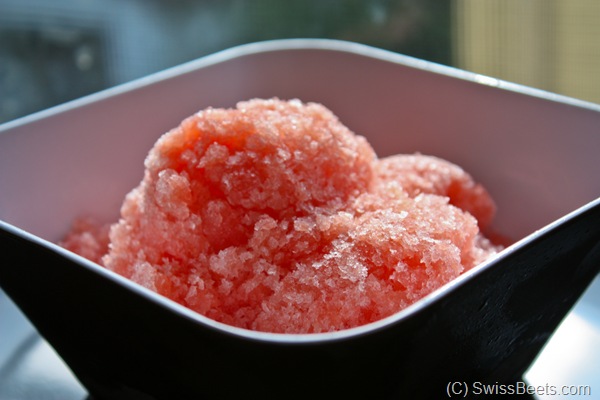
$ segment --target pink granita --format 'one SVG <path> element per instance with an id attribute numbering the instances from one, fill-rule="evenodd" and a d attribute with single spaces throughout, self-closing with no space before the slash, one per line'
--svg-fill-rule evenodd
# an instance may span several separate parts
<path id="1" fill-rule="evenodd" d="M 79 221 L 62 245 L 138 283 L 212 319 L 242 328 L 279 333 L 311 333 L 341 330 L 366 324 L 398 312 L 499 251 L 480 231 L 488 226 L 496 209 L 490 195 L 461 168 L 438 158 L 417 154 L 378 159 L 368 142 L 345 127 L 330 110 L 316 103 L 257 99 L 239 103 L 235 109 L 206 109 L 190 117 L 158 140 L 145 161 L 145 176 L 139 185 L 128 194 L 121 209 L 121 219 L 105 230 Z"/>

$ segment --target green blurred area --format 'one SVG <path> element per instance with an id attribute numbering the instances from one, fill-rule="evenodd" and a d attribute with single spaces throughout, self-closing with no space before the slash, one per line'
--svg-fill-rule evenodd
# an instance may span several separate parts
<path id="1" fill-rule="evenodd" d="M 237 0 L 169 1 L 145 0 L 134 1 L 69 0 L 37 1 L 37 8 L 32 6 L 36 1 L 0 0 L 0 62 L 0 123 L 209 54 L 240 44 L 283 38 L 326 38 L 354 41 L 444 64 L 451 64 L 450 3 L 431 0 L 376 0 L 372 1 L 352 0 L 263 0 L 253 1 Z"/>

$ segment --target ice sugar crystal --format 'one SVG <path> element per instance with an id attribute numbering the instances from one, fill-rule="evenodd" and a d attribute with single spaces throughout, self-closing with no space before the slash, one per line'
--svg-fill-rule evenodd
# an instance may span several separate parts
<path id="1" fill-rule="evenodd" d="M 193 115 L 159 139 L 146 158 L 144 180 L 124 199 L 119 220 L 106 229 L 80 220 L 61 244 L 140 284 L 217 321 L 252 330 L 286 333 L 308 333 L 334 331 L 359 326 L 396 313 L 494 254 L 498 249 L 481 234 L 493 217 L 495 206 L 487 191 L 459 167 L 436 157 L 415 154 L 378 158 L 367 141 L 344 126 L 332 112 L 320 104 L 274 99 L 240 102 L 235 109 L 205 109 Z"/>

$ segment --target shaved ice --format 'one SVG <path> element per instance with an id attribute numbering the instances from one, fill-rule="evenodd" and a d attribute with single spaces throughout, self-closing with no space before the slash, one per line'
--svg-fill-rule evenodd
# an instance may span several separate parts
<path id="1" fill-rule="evenodd" d="M 60 244 L 99 264 L 214 320 L 246 329 L 284 333 L 311 333 L 341 330 L 366 324 L 398 312 L 490 257 L 500 249 L 482 235 L 494 216 L 495 206 L 487 191 L 459 167 L 439 158 L 417 154 L 378 158 L 367 141 L 344 126 L 333 113 L 320 104 L 275 99 L 240 102 L 235 109 L 208 108 L 191 116 L 158 140 L 145 160 L 145 174 L 140 184 L 125 197 L 119 221 L 103 227 L 82 218 Z"/>

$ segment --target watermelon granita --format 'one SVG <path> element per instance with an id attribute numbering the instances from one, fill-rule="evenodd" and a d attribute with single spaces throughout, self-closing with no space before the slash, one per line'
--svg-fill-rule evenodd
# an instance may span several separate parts
<path id="1" fill-rule="evenodd" d="M 206 109 L 190 117 L 159 139 L 146 158 L 144 179 L 123 201 L 120 220 L 109 227 L 96 226 L 84 220 L 78 221 L 61 244 L 103 266 L 212 319 L 241 328 L 280 333 L 310 333 L 334 331 L 359 326 L 398 312 L 499 251 L 481 232 L 489 225 L 496 207 L 487 192 L 459 167 L 435 157 L 416 154 L 378 158 L 366 140 L 350 131 L 325 106 L 293 100 L 257 99 L 239 103 L 235 109 Z"/>

